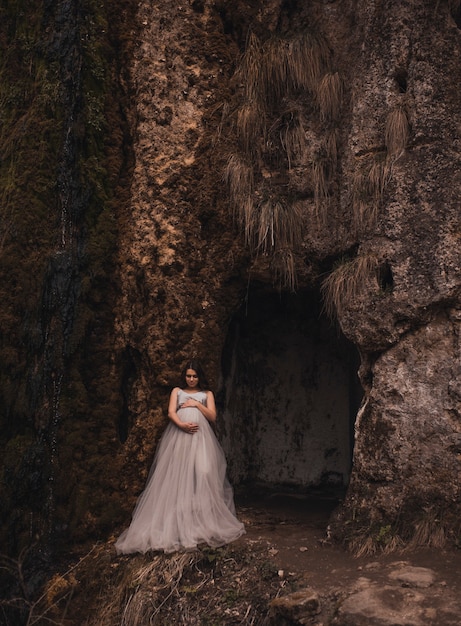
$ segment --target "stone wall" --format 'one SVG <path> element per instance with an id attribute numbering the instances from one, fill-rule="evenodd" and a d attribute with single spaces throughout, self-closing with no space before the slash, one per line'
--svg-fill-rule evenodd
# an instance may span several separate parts
<path id="1" fill-rule="evenodd" d="M 207 362 L 215 389 L 227 364 L 221 362 L 228 327 L 244 299 L 248 282 L 258 280 L 277 292 L 276 244 L 267 243 L 253 255 L 232 219 L 232 194 L 221 181 L 230 157 L 250 158 L 252 148 L 238 140 L 248 73 L 237 73 L 251 31 L 262 45 L 293 47 L 304 30 L 321 36 L 328 46 L 327 75 L 340 77 L 340 109 L 333 114 L 319 83 L 278 96 L 267 111 L 272 127 L 253 136 L 259 155 L 253 162 L 256 191 L 248 190 L 253 207 L 268 188 L 298 215 L 301 236 L 292 249 L 298 289 L 323 287 L 327 309 L 335 312 L 344 335 L 353 342 L 363 358 L 360 373 L 365 395 L 355 428 L 355 448 L 350 487 L 335 532 L 344 536 L 341 520 L 354 518 L 359 534 L 374 535 L 385 522 L 395 526 L 395 534 L 413 535 L 424 518 L 438 519 L 434 511 L 459 510 L 458 455 L 459 424 L 457 318 L 460 272 L 458 177 L 459 173 L 459 134 L 458 87 L 460 38 L 454 14 L 445 3 L 380 2 L 359 6 L 352 2 L 317 2 L 289 7 L 276 2 L 251 7 L 225 1 L 184 5 L 140 4 L 139 19 L 142 27 L 132 70 L 138 115 L 135 171 L 130 212 L 120 247 L 120 298 L 117 317 L 117 345 L 131 345 L 140 355 L 139 372 L 129 393 L 133 425 L 124 448 L 130 463 L 136 466 L 143 457 L 132 458 L 137 445 L 151 450 L 154 441 L 138 442 L 143 423 L 161 423 L 166 409 L 157 402 L 161 390 L 174 383 L 175 373 L 188 354 L 199 354 Z M 305 147 L 293 168 L 272 132 L 288 108 L 303 117 Z M 223 434 L 231 462 L 240 458 L 231 448 L 230 410 L 225 408 Z M 267 339 L 265 366 L 276 370 L 277 337 Z M 298 483 L 314 480 L 316 461 L 307 462 Z M 335 157 L 325 161 L 326 137 L 335 137 Z M 266 478 L 286 477 L 279 464 L 260 473 Z M 267 422 L 266 451 L 277 434 Z M 402 513 L 413 511 L 407 529 L 401 528 Z M 289 371 L 310 366 L 308 358 L 304 364 L 289 363 Z M 241 434 L 240 449 L 254 444 Z M 317 186 L 320 166 L 325 188 Z M 334 469 L 345 476 L 342 461 Z M 279 411 L 290 392 L 285 388 Z M 290 433 L 292 416 L 284 423 Z M 247 436 L 263 439 L 261 431 Z M 306 346 L 313 336 L 306 330 Z M 308 446 L 306 456 L 315 454 Z"/>
<path id="2" fill-rule="evenodd" d="M 460 12 L 456 2 L 373 1 L 245 2 L 238 0 L 148 1 L 100 4 L 88 1 L 79 6 L 64 2 L 58 7 L 78 10 L 76 20 L 65 21 L 34 3 L 34 41 L 22 13 L 3 13 L 2 48 L 16 41 L 27 70 L 17 93 L 13 74 L 3 81 L 2 115 L 10 125 L 2 149 L 2 187 L 8 211 L 14 198 L 14 229 L 2 231 L 3 316 L 6 324 L 2 343 L 2 434 L 7 449 L 1 488 L 14 512 L 1 522 L 26 543 L 31 515 L 35 534 L 54 523 L 68 539 L 103 534 L 125 524 L 146 477 L 166 416 L 168 394 L 186 357 L 200 355 L 222 406 L 222 435 L 232 465 L 240 459 L 231 442 L 230 398 L 248 388 L 237 388 L 228 373 L 240 345 L 232 335 L 249 293 L 257 284 L 270 295 L 300 294 L 283 339 L 296 342 L 296 350 L 282 357 L 264 303 L 252 309 L 265 349 L 252 345 L 247 353 L 270 370 L 259 413 L 267 413 L 275 391 L 272 374 L 283 364 L 286 374 L 276 412 L 284 426 L 280 456 L 294 453 L 300 440 L 309 441 L 292 469 L 297 485 L 319 482 L 323 471 L 336 472 L 348 481 L 347 456 L 354 449 L 348 494 L 331 529 L 337 536 L 355 545 L 365 537 L 374 542 L 388 526 L 395 539 L 455 537 L 459 529 L 460 424 L 459 349 L 461 230 L 459 207 L 460 149 Z M 326 312 L 338 323 L 340 342 L 351 342 L 361 361 L 359 373 L 364 396 L 355 424 L 355 444 L 348 439 L 357 404 L 346 412 L 346 375 L 326 326 Z M 310 401 L 321 435 L 320 446 L 312 445 L 309 427 L 295 429 L 296 411 L 284 410 L 305 369 L 314 377 L 330 366 L 338 373 L 321 377 L 324 391 L 317 395 L 307 385 L 296 405 Z M 62 186 L 80 212 L 67 233 L 73 242 L 69 289 L 50 259 L 61 258 L 59 236 L 63 205 Z M 268 463 L 279 421 L 248 433 L 239 445 L 250 447 L 263 440 L 260 479 L 291 479 L 287 466 Z M 41 155 L 37 187 L 15 173 L 12 145 L 23 155 Z M 37 105 L 47 133 L 39 133 L 38 149 L 14 140 L 33 136 L 19 132 Z M 306 293 L 322 294 L 320 326 L 301 314 Z M 61 54 L 54 30 L 62 35 L 64 22 L 71 26 L 75 55 Z M 16 489 L 45 465 L 35 493 Z M 74 149 L 70 179 L 62 169 L 69 138 Z M 331 354 L 316 365 L 302 354 L 318 341 L 313 355 Z M 45 521 L 38 510 L 44 492 L 51 502 Z M 47 51 L 48 74 L 32 59 Z M 337 461 L 325 463 L 327 450 L 342 448 Z M 328 413 L 342 435 L 328 435 Z M 78 99 L 69 101 L 71 77 L 76 82 Z M 83 74 L 68 72 L 70 57 Z"/>

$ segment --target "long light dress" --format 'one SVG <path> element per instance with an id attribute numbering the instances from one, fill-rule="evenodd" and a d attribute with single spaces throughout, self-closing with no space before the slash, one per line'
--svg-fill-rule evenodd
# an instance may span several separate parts
<path id="1" fill-rule="evenodd" d="M 199 423 L 198 431 L 193 434 L 186 433 L 170 421 L 160 441 L 145 488 L 134 509 L 130 526 L 121 535 L 115 543 L 116 553 L 123 554 L 155 550 L 170 552 L 194 548 L 203 542 L 214 548 L 233 541 L 245 533 L 244 526 L 236 517 L 232 488 L 227 478 L 225 456 L 209 422 L 197 407 L 180 407 L 190 396 L 205 405 L 207 396 L 205 392 L 188 393 L 180 389 L 178 393 L 178 403 L 177 414 L 181 421 Z"/>

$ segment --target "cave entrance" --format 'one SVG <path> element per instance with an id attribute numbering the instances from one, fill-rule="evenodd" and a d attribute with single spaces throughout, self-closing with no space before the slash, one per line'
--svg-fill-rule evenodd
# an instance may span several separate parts
<path id="1" fill-rule="evenodd" d="M 227 458 L 229 478 L 239 492 L 261 489 L 305 493 L 333 491 L 342 495 L 348 484 L 352 461 L 354 422 L 363 394 L 357 375 L 359 356 L 356 348 L 322 312 L 319 290 L 305 290 L 295 294 L 277 292 L 262 285 L 253 285 L 248 291 L 246 301 L 231 321 L 223 352 L 222 365 L 222 379 L 217 399 L 220 416 L 218 434 Z"/>

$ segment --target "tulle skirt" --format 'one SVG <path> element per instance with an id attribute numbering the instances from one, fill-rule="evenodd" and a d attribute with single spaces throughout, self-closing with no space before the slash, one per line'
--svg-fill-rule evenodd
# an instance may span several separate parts
<path id="1" fill-rule="evenodd" d="M 199 410 L 194 407 L 178 409 L 178 415 L 182 421 L 199 423 L 199 430 L 193 435 L 184 432 L 172 423 L 168 425 L 158 447 L 145 489 L 137 502 L 129 528 L 123 532 L 115 544 L 116 551 L 120 554 L 158 550 L 169 552 L 194 548 L 203 542 L 214 548 L 235 540 L 245 532 L 243 524 L 236 518 L 232 488 L 226 476 L 226 462 L 224 454 L 209 423 Z"/>

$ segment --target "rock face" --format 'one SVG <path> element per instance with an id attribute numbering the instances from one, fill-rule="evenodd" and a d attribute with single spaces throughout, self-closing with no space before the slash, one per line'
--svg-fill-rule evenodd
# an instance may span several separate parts
<path id="1" fill-rule="evenodd" d="M 321 288 L 326 305 L 335 311 L 342 331 L 361 354 L 360 376 L 364 395 L 355 425 L 352 473 L 347 498 L 332 528 L 341 537 L 347 527 L 374 546 L 396 544 L 402 539 L 437 543 L 455 528 L 459 501 L 459 354 L 460 216 L 456 181 L 459 176 L 457 87 L 460 39 L 456 13 L 445 4 L 392 2 L 360 8 L 349 2 L 316 2 L 289 9 L 277 1 L 245 10 L 238 2 L 170 7 L 141 5 L 138 17 L 143 25 L 131 72 L 137 84 L 136 106 L 139 113 L 130 225 L 123 232 L 120 257 L 121 296 L 117 318 L 117 344 L 134 348 L 143 362 L 131 392 L 130 410 L 136 416 L 126 447 L 136 440 L 138 424 L 153 412 L 161 386 L 172 383 L 174 372 L 189 353 L 199 353 L 207 360 L 225 410 L 224 442 L 230 465 L 239 466 L 241 480 L 266 478 L 264 451 L 274 447 L 267 435 L 274 398 L 258 404 L 250 400 L 275 384 L 283 386 L 276 418 L 288 430 L 303 409 L 293 398 L 293 379 L 283 378 L 297 357 L 293 347 L 274 364 L 278 341 L 283 343 L 287 335 L 273 327 L 263 350 L 246 337 L 246 363 L 253 361 L 254 382 L 241 375 L 244 321 L 253 315 L 263 327 L 269 323 L 261 308 L 291 267 L 279 263 L 283 252 L 292 253 L 298 301 L 313 302 Z M 316 38 L 308 53 L 327 43 L 313 76 L 299 78 L 294 63 L 303 30 Z M 270 211 L 262 199 L 270 196 L 296 215 L 299 237 L 286 237 L 278 230 L 274 199 Z M 312 477 L 308 484 L 320 484 L 322 471 L 314 478 L 301 464 L 284 474 L 284 460 L 268 453 L 274 463 L 271 479 L 302 484 L 298 471 Z M 258 466 L 244 471 L 247 448 L 261 460 Z M 272 52 L 282 55 L 289 49 L 283 70 L 278 70 Z M 349 385 L 353 416 L 357 410 L 359 394 Z M 338 408 L 337 427 L 350 420 L 350 414 Z M 315 455 L 315 449 L 301 447 L 304 464 Z M 323 454 L 335 446 L 333 438 L 318 445 Z M 290 434 L 284 449 L 287 455 L 297 447 Z M 239 422 L 258 422 L 259 435 Z M 228 203 L 234 204 L 238 230 L 233 224 Z M 264 68 L 256 77 L 251 73 L 255 60 Z M 303 137 L 295 139 L 293 126 L 299 124 Z M 254 105 L 262 93 L 271 103 Z M 325 87 L 335 76 L 341 88 Z M 257 227 L 268 215 L 267 233 Z M 221 183 L 222 172 L 227 171 L 228 189 Z M 340 481 L 349 478 L 337 463 Z M 253 120 L 258 114 L 266 118 L 265 126 Z M 238 312 L 247 293 L 246 314 Z M 316 430 L 304 424 L 306 439 Z M 281 88 L 278 83 L 278 71 L 285 73 Z M 324 423 L 328 411 L 313 419 Z M 177 36 L 180 23 L 188 35 Z M 296 366 L 302 371 L 310 356 Z"/>
<path id="2" fill-rule="evenodd" d="M 123 5 L 127 23 L 111 31 L 117 55 L 107 54 L 119 92 L 110 94 L 114 124 L 106 129 L 106 155 L 111 156 L 114 195 L 101 201 L 112 208 L 117 232 L 109 247 L 111 264 L 98 274 L 98 285 L 88 297 L 92 266 L 99 267 L 108 250 L 99 239 L 88 249 L 90 234 L 105 232 L 108 223 L 96 218 L 77 223 L 84 260 L 75 269 L 84 287 L 77 289 L 73 348 L 63 361 L 66 389 L 58 448 L 50 446 L 53 467 L 76 466 L 73 488 L 59 475 L 60 524 L 84 535 L 102 529 L 104 494 L 110 493 L 112 523 L 125 521 L 144 482 L 161 429 L 165 425 L 167 394 L 187 356 L 198 355 L 205 362 L 222 417 L 220 432 L 235 480 L 281 482 L 296 486 L 348 486 L 347 495 L 332 524 L 331 533 L 359 550 L 398 546 L 402 541 L 438 545 L 458 534 L 460 513 L 461 428 L 460 337 L 461 230 L 458 185 L 460 174 L 460 12 L 456 2 L 398 1 L 361 3 L 345 0 L 298 3 L 195 0 L 187 3 L 143 0 Z M 3 400 L 4 415 L 14 413 L 37 438 L 42 427 L 30 419 L 30 407 L 15 407 L 7 395 Z M 97 440 L 89 443 L 86 429 L 75 419 L 75 405 Z M 107 36 L 103 27 L 90 33 L 96 42 Z M 9 475 L 18 466 L 10 446 Z M 4 379 L 11 382 L 15 375 L 5 369 Z M 90 176 L 90 158 L 81 176 Z M 338 389 L 341 402 L 329 402 Z M 94 118 L 81 121 L 94 129 Z"/>
<path id="3" fill-rule="evenodd" d="M 271 603 L 271 615 L 272 623 L 277 624 L 287 623 L 298 624 L 306 623 L 312 617 L 320 612 L 320 601 L 318 595 L 314 590 L 307 588 L 292 593 L 285 596 L 274 599 Z"/>
<path id="4" fill-rule="evenodd" d="M 449 626 L 457 623 L 459 610 L 457 599 L 445 593 L 444 585 L 437 587 L 440 583 L 432 570 L 422 567 L 414 567 L 404 562 L 391 565 L 385 574 L 384 582 L 378 584 L 366 577 L 362 577 L 344 595 L 338 604 L 335 616 L 329 623 L 333 626 L 369 626 L 404 625 L 421 626 L 425 624 L 439 624 Z M 436 606 L 437 599 L 444 596 L 440 606 Z"/>

